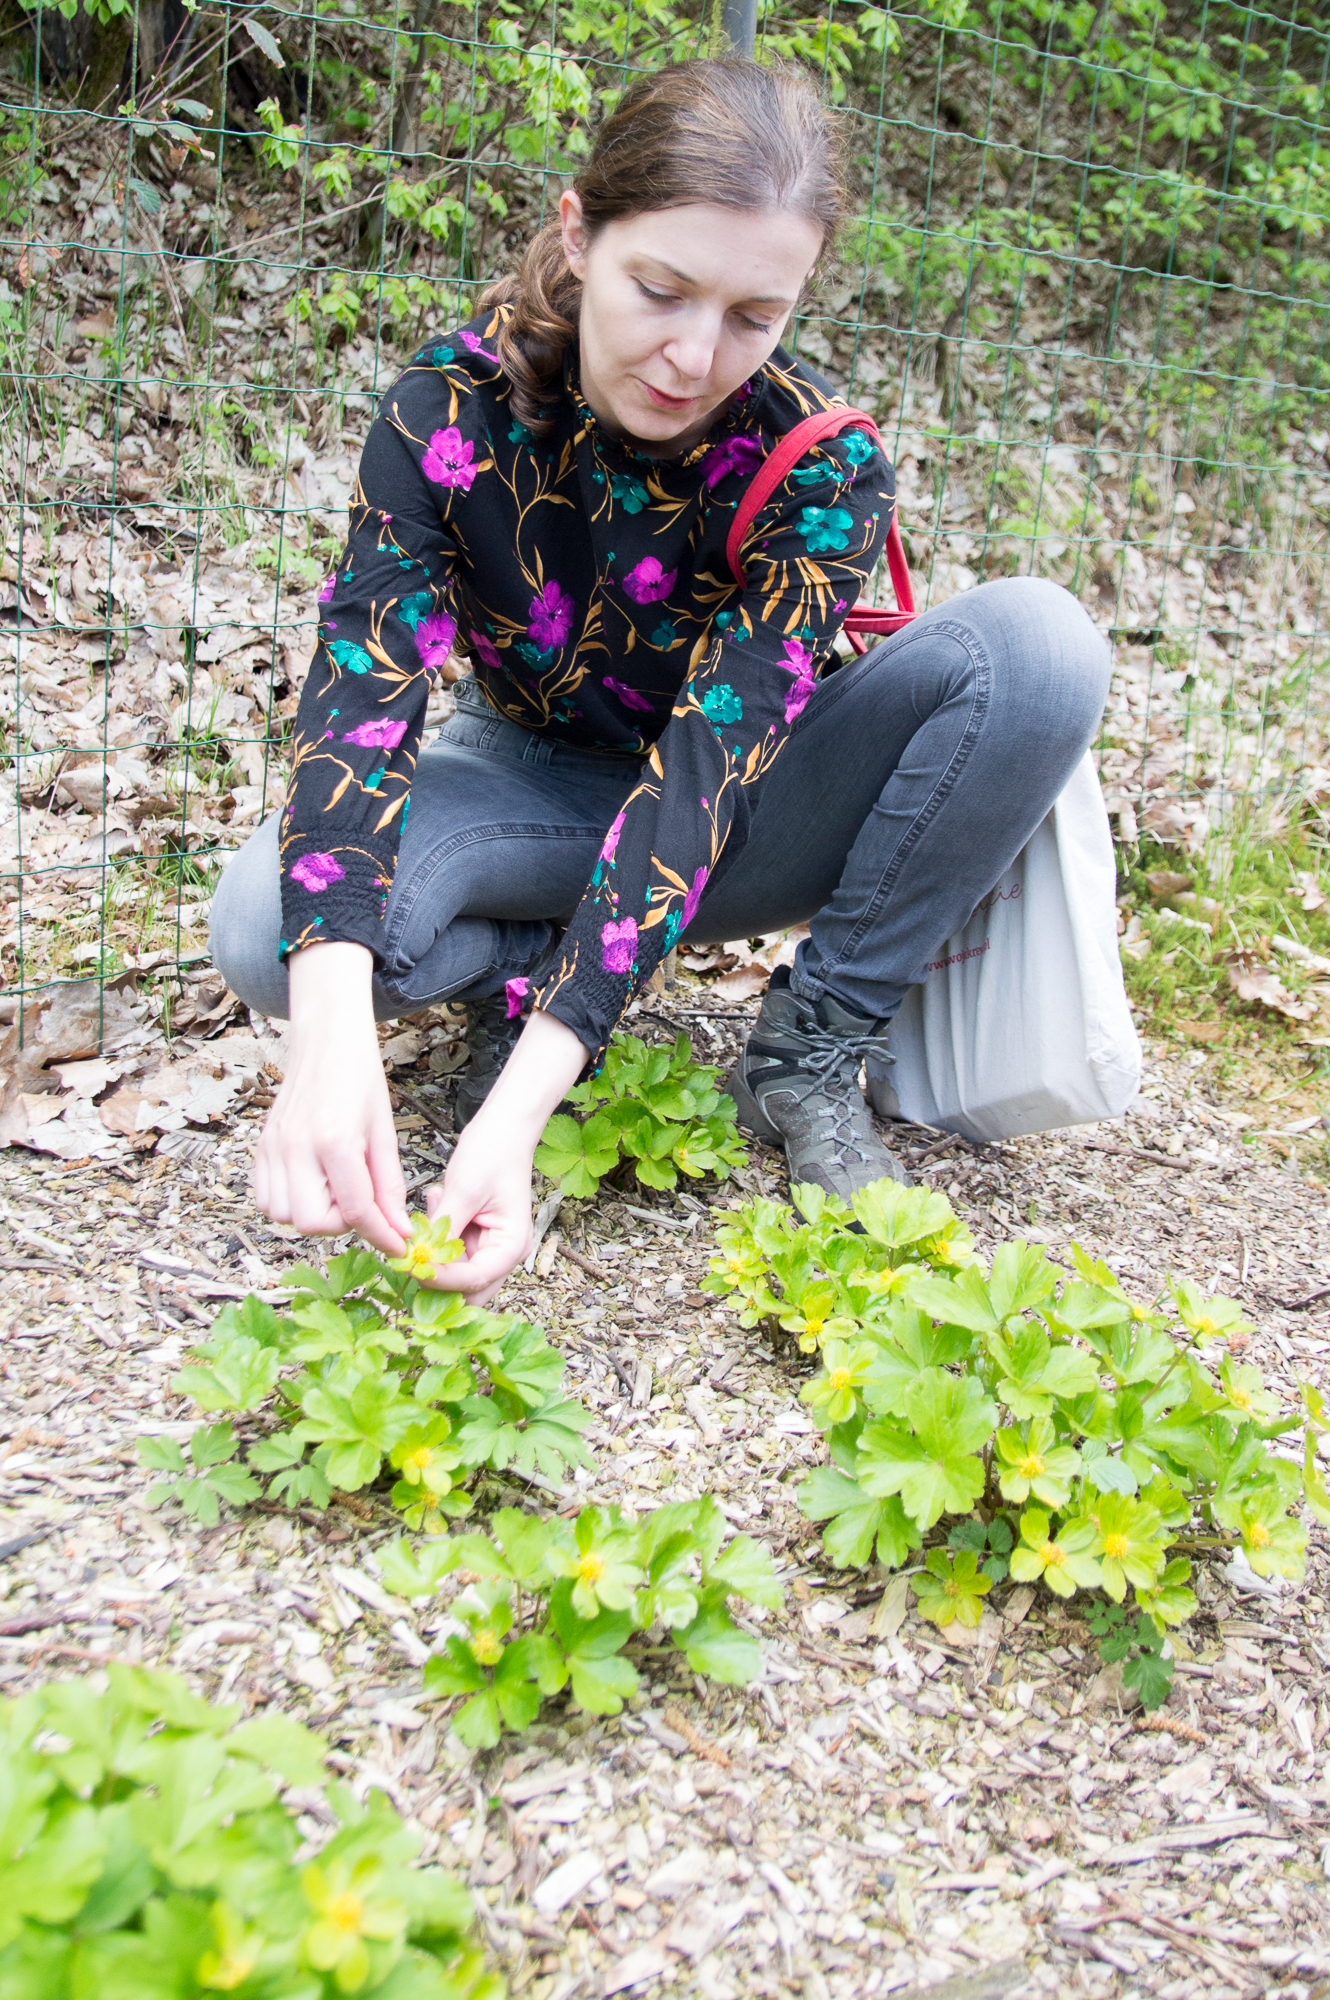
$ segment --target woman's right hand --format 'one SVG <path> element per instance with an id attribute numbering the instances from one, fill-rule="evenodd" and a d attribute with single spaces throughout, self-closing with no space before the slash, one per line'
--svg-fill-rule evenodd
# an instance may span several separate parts
<path id="1" fill-rule="evenodd" d="M 257 1206 L 274 1221 L 292 1224 L 304 1234 L 339 1234 L 353 1229 L 386 1256 L 402 1255 L 409 1232 L 405 1189 L 388 1091 L 379 1051 L 372 1002 L 373 958 L 364 946 L 331 941 L 295 953 L 290 963 L 290 1053 L 285 1078 L 267 1118 L 255 1157 L 254 1190 Z"/>

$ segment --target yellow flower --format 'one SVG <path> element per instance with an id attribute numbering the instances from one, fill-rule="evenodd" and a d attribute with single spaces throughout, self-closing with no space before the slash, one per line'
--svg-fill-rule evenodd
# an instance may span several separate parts
<path id="1" fill-rule="evenodd" d="M 830 1371 L 829 1380 L 831 1389 L 839 1393 L 843 1392 L 851 1387 L 854 1381 L 853 1372 L 845 1368 L 838 1368 Z"/>
<path id="2" fill-rule="evenodd" d="M 201 1986 L 213 1991 L 231 1991 L 242 1985 L 258 1963 L 265 1941 L 258 1930 L 247 1930 L 239 1918 L 225 1903 L 220 1902 L 214 1905 L 211 1915 L 219 1949 L 205 1953 L 199 1962 L 196 1975 Z"/>
<path id="3" fill-rule="evenodd" d="M 594 1587 L 605 1574 L 605 1561 L 603 1556 L 593 1550 L 584 1554 L 578 1563 L 576 1573 L 580 1581 Z"/>
<path id="4" fill-rule="evenodd" d="M 434 1455 L 433 1447 L 422 1445 L 407 1454 L 403 1462 L 402 1469 L 406 1477 L 414 1483 L 412 1475 L 418 1480 L 433 1461 Z"/>
<path id="5" fill-rule="evenodd" d="M 302 1873 L 302 1887 L 317 1919 L 306 1930 L 303 1941 L 305 1958 L 316 1970 L 333 1973 L 338 1988 L 345 1993 L 357 1992 L 370 1974 L 370 1960 L 366 1941 L 388 1941 L 398 1938 L 405 1929 L 408 1911 L 396 1898 L 373 1899 L 372 1892 L 382 1870 L 378 1859 L 369 1855 L 351 1867 L 345 1860 L 335 1860 L 327 1870 L 313 1862 Z"/>
<path id="6" fill-rule="evenodd" d="M 1110 1533 L 1104 1537 L 1104 1554 L 1109 1558 L 1120 1561 L 1127 1555 L 1129 1547 L 1129 1537 L 1124 1533 Z"/>
<path id="7" fill-rule="evenodd" d="M 1046 1462 L 1041 1455 L 1032 1452 L 1017 1462 L 1017 1467 L 1020 1477 L 1032 1483 L 1037 1478 L 1041 1476 L 1046 1468 Z"/>
<path id="8" fill-rule="evenodd" d="M 1269 1529 L 1261 1519 L 1253 1519 L 1247 1531 L 1247 1538 L 1250 1543 L 1258 1548 L 1268 1546 L 1272 1539 Z"/>
<path id="9" fill-rule="evenodd" d="M 492 1666 L 498 1663 L 502 1655 L 503 1649 L 499 1636 L 491 1626 L 482 1626 L 475 1629 L 469 1643 L 471 1652 L 477 1664 L 483 1666 Z"/>

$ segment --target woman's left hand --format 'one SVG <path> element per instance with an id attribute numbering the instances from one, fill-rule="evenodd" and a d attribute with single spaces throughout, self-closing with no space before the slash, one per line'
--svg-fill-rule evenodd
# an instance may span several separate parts
<path id="1" fill-rule="evenodd" d="M 572 1031 L 550 1015 L 536 1013 L 529 1019 L 516 1047 L 485 1103 L 459 1137 L 441 1187 L 429 1190 L 426 1205 L 430 1218 L 446 1212 L 453 1232 L 466 1244 L 466 1256 L 440 1269 L 433 1283 L 440 1289 L 461 1291 L 479 1305 L 487 1304 L 528 1253 L 532 1238 L 531 1187 L 533 1155 L 548 1119 L 585 1067 L 588 1051 Z"/>

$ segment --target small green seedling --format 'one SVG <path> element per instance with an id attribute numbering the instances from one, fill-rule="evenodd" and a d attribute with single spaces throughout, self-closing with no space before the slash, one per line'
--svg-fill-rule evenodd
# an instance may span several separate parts
<path id="1" fill-rule="evenodd" d="M 1164 1638 L 1152 1619 L 1141 1615 L 1129 1616 L 1121 1605 L 1108 1603 L 1093 1607 L 1088 1616 L 1090 1631 L 1098 1640 L 1099 1655 L 1107 1665 L 1123 1661 L 1123 1685 L 1139 1693 L 1144 1708 L 1148 1711 L 1159 1709 L 1167 1699 L 1174 1679 L 1174 1661 L 1162 1653 Z"/>
<path id="2" fill-rule="evenodd" d="M 636 1036 L 615 1034 L 599 1073 L 569 1092 L 569 1101 L 590 1114 L 581 1121 L 564 1113 L 551 1117 L 535 1155 L 536 1168 L 559 1184 L 563 1194 L 586 1198 L 596 1193 L 602 1180 L 626 1160 L 640 1185 L 658 1189 L 674 1189 L 681 1174 L 697 1179 L 707 1173 L 723 1179 L 746 1158 L 746 1148 L 736 1129 L 734 1101 L 717 1087 L 718 1067 L 694 1063 L 686 1036 L 680 1035 L 673 1050 L 649 1047 Z"/>

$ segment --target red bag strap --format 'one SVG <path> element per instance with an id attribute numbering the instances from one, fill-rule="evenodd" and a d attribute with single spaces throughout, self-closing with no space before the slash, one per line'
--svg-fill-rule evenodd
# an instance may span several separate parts
<path id="1" fill-rule="evenodd" d="M 877 425 L 866 412 L 847 406 L 836 406 L 809 416 L 784 435 L 765 459 L 750 482 L 736 510 L 726 543 L 727 562 L 741 589 L 747 585 L 740 554 L 743 541 L 758 512 L 794 466 L 813 445 L 848 428 L 863 428 L 881 449 L 882 441 Z M 898 629 L 916 615 L 912 585 L 899 527 L 897 510 L 894 505 L 885 549 L 898 607 L 895 613 L 879 607 L 856 608 L 846 617 L 845 628 L 858 652 L 866 649 L 855 641 L 858 634 L 884 636 Z"/>

